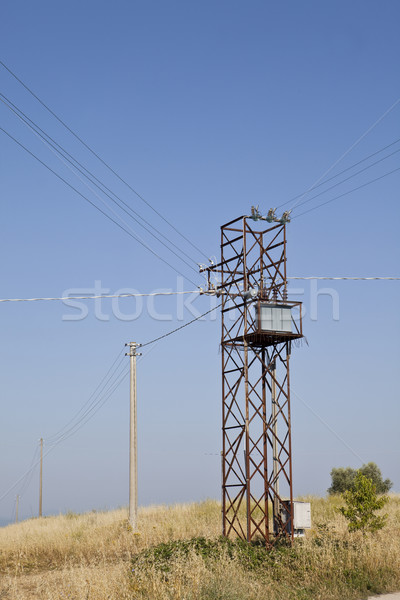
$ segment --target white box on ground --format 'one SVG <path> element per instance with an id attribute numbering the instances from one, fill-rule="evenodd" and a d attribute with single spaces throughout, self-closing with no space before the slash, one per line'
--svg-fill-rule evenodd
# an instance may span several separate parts
<path id="1" fill-rule="evenodd" d="M 311 506 L 309 502 L 293 501 L 294 515 L 294 521 L 293 525 L 295 530 L 302 530 L 311 528 Z"/>
<path id="2" fill-rule="evenodd" d="M 311 528 L 311 506 L 309 502 L 293 501 L 293 531 L 294 537 L 301 537 L 305 535 L 305 529 Z M 283 500 L 281 506 L 281 514 L 282 520 L 288 532 L 290 532 L 290 500 Z"/>

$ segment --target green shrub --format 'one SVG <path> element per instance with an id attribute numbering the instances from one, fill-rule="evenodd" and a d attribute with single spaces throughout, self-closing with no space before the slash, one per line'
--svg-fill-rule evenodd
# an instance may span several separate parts
<path id="1" fill-rule="evenodd" d="M 178 559 L 188 557 L 191 552 L 202 558 L 207 563 L 215 562 L 224 557 L 238 560 L 241 566 L 248 570 L 252 570 L 275 565 L 284 554 L 286 561 L 294 560 L 297 553 L 296 549 L 289 546 L 283 542 L 270 549 L 266 549 L 265 542 L 260 540 L 249 543 L 240 539 L 230 539 L 222 536 L 216 539 L 209 539 L 202 537 L 180 540 L 176 540 L 160 544 L 142 552 L 133 557 L 131 566 L 153 566 L 158 570 L 165 572 L 169 571 L 173 562 Z"/>
<path id="2" fill-rule="evenodd" d="M 346 491 L 343 496 L 347 506 L 339 508 L 339 510 L 347 520 L 349 531 L 352 532 L 359 530 L 365 532 L 370 531 L 372 532 L 383 528 L 387 519 L 387 515 L 376 516 L 376 511 L 382 509 L 384 505 L 388 502 L 388 498 L 385 496 L 378 498 L 375 486 L 370 479 L 366 477 L 359 471 L 356 475 L 354 483 L 353 489 Z"/>

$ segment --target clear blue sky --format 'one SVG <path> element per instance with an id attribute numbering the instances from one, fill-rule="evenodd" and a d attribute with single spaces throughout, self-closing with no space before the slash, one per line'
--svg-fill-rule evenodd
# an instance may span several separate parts
<path id="1" fill-rule="evenodd" d="M 133 1 L 37 2 L 3 0 L 1 5 L 0 58 L 145 198 L 208 256 L 219 254 L 219 225 L 249 211 L 257 203 L 263 211 L 288 201 L 314 184 L 399 98 L 400 5 L 394 1 L 313 2 L 227 1 Z M 318 318 L 310 318 L 313 293 L 309 282 L 292 282 L 291 287 L 302 289 L 307 315 L 304 326 L 308 344 L 292 354 L 294 493 L 325 494 L 331 468 L 375 461 L 400 492 L 398 427 L 400 416 L 396 378 L 399 361 L 399 282 L 318 282 L 318 287 L 332 287 L 339 299 L 339 319 L 334 321 L 330 296 L 318 296 Z M 64 321 L 62 317 L 78 312 L 59 303 L 0 304 L 1 496 L 29 466 L 40 436 L 46 440 L 64 426 L 89 397 L 126 341 L 146 342 L 182 323 L 175 299 L 157 298 L 154 309 L 172 316 L 170 321 L 155 320 L 146 310 L 135 321 L 122 321 L 113 314 L 111 301 L 102 301 L 106 321 L 95 318 L 93 301 L 86 301 L 89 315 L 82 321 Z M 0 131 L 1 263 L 1 298 L 59 296 L 69 288 L 93 288 L 96 280 L 113 293 L 124 287 L 148 293 L 158 289 L 195 289 L 191 281 L 177 282 L 177 273 L 147 251 L 56 178 Z M 139 504 L 195 500 L 220 496 L 220 326 L 218 318 L 195 324 L 156 345 L 139 363 Z M 399 172 L 293 220 L 288 229 L 288 271 L 293 276 L 399 275 Z M 111 507 L 127 504 L 129 384 L 126 379 L 102 409 L 73 437 L 58 445 L 44 460 L 44 513 Z M 85 150 L 4 68 L 0 67 L 0 90 L 153 225 L 199 262 L 204 258 L 172 230 Z M 329 177 L 400 138 L 400 105 L 396 107 L 329 173 Z M 98 200 L 7 108 L 0 104 L 0 125 L 94 201 Z M 398 153 L 332 191 L 293 211 L 293 216 L 400 166 Z M 198 286 L 202 279 L 145 232 L 139 233 L 147 243 Z M 38 513 L 38 474 L 37 468 L 20 504 L 23 517 Z M 19 487 L 0 502 L 0 518 L 10 519 Z M 201 296 L 192 304 L 200 313 L 208 310 L 211 301 Z M 121 312 L 135 312 L 134 300 L 120 300 Z M 359 168 L 398 149 L 396 145 Z M 187 309 L 183 319 L 193 318 Z"/>

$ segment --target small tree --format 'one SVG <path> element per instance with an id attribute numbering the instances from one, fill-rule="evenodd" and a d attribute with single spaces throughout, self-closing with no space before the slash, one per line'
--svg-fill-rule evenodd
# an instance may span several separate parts
<path id="1" fill-rule="evenodd" d="M 376 487 L 370 479 L 363 475 L 360 469 L 356 474 L 353 489 L 344 492 L 343 497 L 347 506 L 339 508 L 339 510 L 347 520 L 349 531 L 352 532 L 359 530 L 364 533 L 368 531 L 372 532 L 383 528 L 386 522 L 387 514 L 379 516 L 374 513 L 381 509 L 388 501 L 388 496 L 377 497 Z"/>

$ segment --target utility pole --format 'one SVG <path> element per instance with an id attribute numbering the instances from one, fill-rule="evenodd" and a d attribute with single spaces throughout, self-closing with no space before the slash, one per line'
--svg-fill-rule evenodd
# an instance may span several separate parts
<path id="1" fill-rule="evenodd" d="M 39 517 L 42 517 L 42 493 L 43 473 L 43 438 L 40 438 L 40 472 L 39 493 Z"/>
<path id="2" fill-rule="evenodd" d="M 129 522 L 134 532 L 137 527 L 137 392 L 136 369 L 136 357 L 142 355 L 135 350 L 141 345 L 139 343 L 131 342 L 125 345 L 129 347 L 130 351 L 125 355 L 130 357 L 130 428 L 129 451 Z"/>
<path id="3" fill-rule="evenodd" d="M 19 495 L 17 495 L 16 498 L 16 517 L 15 522 L 18 523 L 18 519 L 19 503 Z"/>

